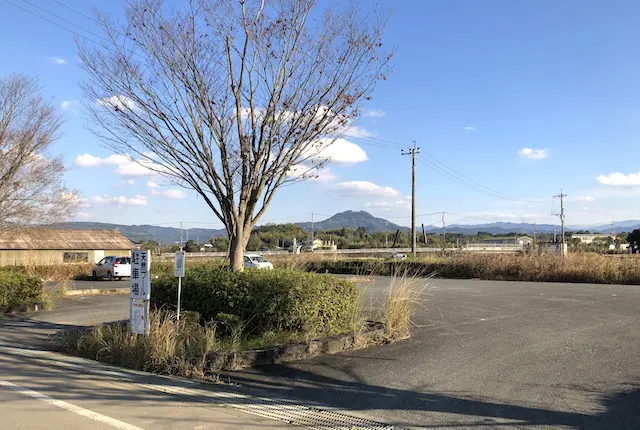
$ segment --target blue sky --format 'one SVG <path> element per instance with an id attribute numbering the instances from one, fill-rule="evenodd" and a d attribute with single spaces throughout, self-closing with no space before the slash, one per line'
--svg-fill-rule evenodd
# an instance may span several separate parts
<path id="1" fill-rule="evenodd" d="M 410 157 L 400 155 L 400 145 L 408 148 L 415 139 L 421 149 L 418 166 L 417 214 L 447 211 L 447 224 L 497 221 L 557 222 L 558 202 L 550 198 L 562 187 L 567 195 L 567 223 L 588 224 L 640 218 L 640 168 L 638 164 L 640 128 L 640 57 L 638 53 L 640 2 L 621 0 L 615 2 L 474 0 L 379 1 L 393 11 L 385 37 L 385 45 L 396 48 L 391 78 L 379 85 L 357 125 L 357 134 L 344 137 L 363 151 L 347 145 L 337 146 L 338 159 L 358 161 L 331 164 L 323 179 L 281 189 L 263 221 L 308 221 L 313 211 L 317 220 L 344 209 L 363 210 L 408 226 L 410 218 Z M 140 170 L 113 157 L 86 129 L 78 83 L 83 79 L 71 33 L 1 0 L 0 5 L 0 40 L 6 41 L 0 54 L 0 75 L 18 72 L 38 76 L 45 92 L 56 103 L 65 119 L 64 135 L 51 150 L 65 157 L 67 186 L 78 190 L 88 202 L 76 219 L 131 224 L 175 224 L 182 220 L 194 226 L 221 226 L 204 203 L 192 192 L 165 185 L 159 178 L 137 175 Z M 30 0 L 37 5 L 88 30 L 97 31 L 93 22 L 51 0 Z M 9 1 L 76 31 L 87 33 L 21 0 Z M 89 15 L 93 5 L 104 8 L 107 2 L 63 0 L 61 2 Z M 439 221 L 438 214 L 418 218 L 419 223 L 431 224 Z M 124 5 L 114 0 L 107 11 L 119 15 Z M 498 198 L 496 194 L 517 200 Z"/>

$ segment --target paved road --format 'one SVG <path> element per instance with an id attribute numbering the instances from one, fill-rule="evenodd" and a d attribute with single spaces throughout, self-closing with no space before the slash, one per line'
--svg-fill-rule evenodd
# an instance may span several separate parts
<path id="1" fill-rule="evenodd" d="M 345 414 L 291 402 L 272 393 L 229 384 L 205 384 L 113 368 L 88 360 L 79 359 L 48 351 L 54 345 L 52 335 L 61 328 L 123 319 L 127 317 L 128 295 L 99 295 L 86 297 L 76 296 L 62 300 L 54 311 L 34 314 L 29 317 L 0 315 L 0 428 L 79 430 L 89 428 L 101 429 L 114 428 L 125 430 L 158 429 L 277 429 L 298 428 L 302 425 L 331 428 L 377 428 L 378 423 Z"/>
<path id="2" fill-rule="evenodd" d="M 128 310 L 128 295 L 99 295 L 101 296 L 71 297 L 62 300 L 54 311 L 32 314 L 30 318 L 0 315 L 0 413 L 3 429 L 58 429 L 62 430 L 105 429 L 139 430 L 144 429 L 205 429 L 292 428 L 279 422 L 242 412 L 233 407 L 220 406 L 225 401 L 206 397 L 211 393 L 176 386 L 176 381 L 152 375 L 141 375 L 135 372 L 115 372 L 107 366 L 46 351 L 52 347 L 52 335 L 60 328 L 77 325 L 87 325 L 126 318 Z M 214 394 L 227 393 L 223 387 L 215 386 Z"/>
<path id="3" fill-rule="evenodd" d="M 414 317 L 417 328 L 410 340 L 348 353 L 317 358 L 287 365 L 269 366 L 228 374 L 230 380 L 249 392 L 267 392 L 271 396 L 346 410 L 351 414 L 407 427 L 426 428 L 521 428 L 614 429 L 640 428 L 640 288 L 632 286 L 442 280 L 432 280 Z M 72 303 L 95 317 L 110 318 L 126 317 L 126 296 L 95 296 Z M 387 278 L 375 278 L 365 296 L 372 309 L 390 283 Z M 54 318 L 72 324 L 80 324 L 71 315 L 78 311 L 61 307 Z"/>
<path id="4" fill-rule="evenodd" d="M 104 366 L 61 356 L 16 348 L 0 347 L 0 415 L 2 419 L 2 429 L 50 429 L 54 430 L 115 429 L 127 430 L 160 429 L 184 430 L 191 429 L 281 429 L 293 427 L 269 419 L 247 414 L 232 407 L 220 406 L 224 401 L 206 395 L 226 394 L 220 387 L 211 393 L 182 385 L 176 385 L 174 381 L 154 376 L 143 376 L 127 372 L 118 372 Z"/>
<path id="5" fill-rule="evenodd" d="M 54 281 L 46 282 L 45 286 L 49 287 L 53 287 L 58 285 L 63 284 L 70 290 L 81 290 L 104 289 L 129 288 L 130 282 L 128 278 L 118 281 L 99 280 L 93 281 Z"/>
<path id="6" fill-rule="evenodd" d="M 260 387 L 301 399 L 348 409 L 356 413 L 404 426 L 453 429 L 474 428 L 524 428 L 619 429 L 640 428 L 640 287 L 629 286 L 444 280 L 432 280 L 422 306 L 417 309 L 414 318 L 418 327 L 410 340 L 348 353 L 308 360 L 294 364 L 265 367 L 231 374 L 233 380 L 247 387 Z M 369 288 L 373 301 L 388 284 L 388 279 L 377 279 Z"/>

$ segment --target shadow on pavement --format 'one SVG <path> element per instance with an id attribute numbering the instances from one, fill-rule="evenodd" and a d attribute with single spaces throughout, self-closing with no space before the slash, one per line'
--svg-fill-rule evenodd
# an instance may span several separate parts
<path id="1" fill-rule="evenodd" d="M 402 426 L 419 426 L 426 425 L 430 428 L 515 427 L 538 426 L 563 427 L 579 429 L 627 429 L 640 428 L 640 384 L 631 385 L 626 390 L 599 396 L 603 412 L 591 414 L 514 405 L 452 395 L 398 389 L 369 385 L 361 381 L 345 381 L 282 365 L 274 365 L 248 371 L 230 373 L 231 380 L 245 387 L 267 391 L 276 396 L 293 396 L 299 400 L 354 411 L 400 411 L 415 412 L 419 414 L 392 414 L 404 418 L 393 423 Z M 459 418 L 443 415 L 427 425 L 424 413 L 460 414 Z"/>
<path id="2" fill-rule="evenodd" d="M 17 315 L 2 315 L 0 318 L 0 344 L 13 347 L 36 348 L 36 349 L 51 350 L 56 349 L 57 345 L 54 336 L 58 330 L 82 326 L 63 324 L 41 321 L 26 317 Z"/>

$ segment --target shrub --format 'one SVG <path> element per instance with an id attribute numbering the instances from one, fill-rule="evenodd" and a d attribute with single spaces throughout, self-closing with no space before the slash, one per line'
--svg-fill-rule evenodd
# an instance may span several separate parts
<path id="1" fill-rule="evenodd" d="M 182 309 L 198 312 L 205 321 L 218 320 L 220 314 L 233 315 L 237 316 L 243 324 L 247 334 L 251 336 L 258 336 L 269 331 L 283 331 L 303 333 L 313 336 L 329 335 L 348 331 L 352 326 L 353 316 L 358 305 L 358 295 L 357 286 L 349 281 L 331 276 L 277 269 L 272 271 L 262 270 L 247 270 L 243 272 L 234 272 L 217 268 L 200 268 L 190 268 L 182 282 Z M 177 280 L 169 276 L 164 276 L 153 281 L 151 303 L 156 308 L 167 306 L 175 309 L 177 297 Z"/>
<path id="2" fill-rule="evenodd" d="M 26 310 L 43 301 L 44 297 L 43 290 L 43 284 L 41 280 L 36 278 L 30 277 L 20 273 L 12 271 L 0 271 L 0 307 L 8 311 L 15 310 Z"/>

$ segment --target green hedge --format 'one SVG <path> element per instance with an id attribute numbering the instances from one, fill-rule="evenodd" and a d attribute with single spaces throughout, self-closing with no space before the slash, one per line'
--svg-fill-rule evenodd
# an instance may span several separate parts
<path id="1" fill-rule="evenodd" d="M 8 311 L 15 310 L 25 310 L 42 301 L 43 299 L 43 284 L 40 279 L 29 277 L 23 274 L 11 271 L 0 271 L 0 308 Z"/>
<path id="2" fill-rule="evenodd" d="M 357 286 L 349 281 L 330 276 L 279 269 L 273 270 L 246 270 L 242 272 L 234 272 L 217 268 L 193 268 L 187 270 L 187 275 L 182 282 L 182 309 L 198 312 L 205 321 L 227 319 L 228 314 L 237 316 L 245 326 L 245 332 L 250 335 L 258 335 L 271 331 L 288 331 L 318 335 L 328 335 L 349 331 L 358 309 L 358 295 Z M 151 304 L 157 308 L 165 306 L 175 309 L 177 298 L 177 279 L 171 276 L 164 276 L 153 281 L 152 287 Z"/>

